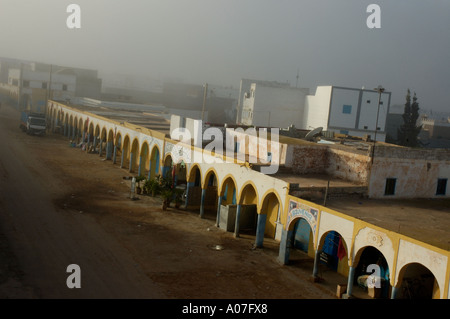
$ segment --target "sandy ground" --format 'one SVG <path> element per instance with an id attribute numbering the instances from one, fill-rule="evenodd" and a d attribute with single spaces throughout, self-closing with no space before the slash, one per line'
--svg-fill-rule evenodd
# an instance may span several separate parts
<path id="1" fill-rule="evenodd" d="M 264 249 L 253 249 L 254 237 L 246 234 L 237 239 L 231 234 L 215 227 L 213 218 L 200 219 L 197 213 L 170 208 L 166 211 L 161 211 L 161 198 L 140 195 L 138 200 L 130 201 L 129 182 L 123 179 L 129 173 L 101 157 L 69 147 L 69 141 L 62 136 L 49 134 L 43 137 L 29 136 L 18 129 L 19 113 L 4 105 L 0 111 L 0 148 L 0 298 L 221 298 L 264 298 L 334 299 L 333 291 L 324 285 L 310 282 L 312 263 L 311 259 L 298 260 L 297 265 L 283 266 L 277 262 L 278 243 L 266 239 Z M 69 289 L 66 285 L 67 274 L 66 267 L 70 264 L 78 264 L 81 269 L 81 289 Z M 223 245 L 223 250 L 211 249 L 216 245 Z"/>

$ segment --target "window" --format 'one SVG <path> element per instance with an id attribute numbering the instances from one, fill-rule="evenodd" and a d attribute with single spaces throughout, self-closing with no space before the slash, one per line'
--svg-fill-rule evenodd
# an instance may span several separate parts
<path id="1" fill-rule="evenodd" d="M 371 103 L 371 100 L 367 100 L 366 103 L 369 104 Z"/>
<path id="2" fill-rule="evenodd" d="M 343 105 L 343 109 L 342 113 L 347 114 L 351 114 L 352 108 L 352 106 L 350 105 Z"/>
<path id="3" fill-rule="evenodd" d="M 437 182 L 437 186 L 436 195 L 446 195 L 447 178 L 439 178 Z"/>
<path id="4" fill-rule="evenodd" d="M 47 82 L 43 82 L 42 85 L 42 89 L 47 89 Z"/>
<path id="5" fill-rule="evenodd" d="M 30 86 L 30 82 L 28 80 L 24 80 L 23 83 L 23 87 L 28 88 Z"/>
<path id="6" fill-rule="evenodd" d="M 67 91 L 67 85 L 63 84 L 62 89 L 63 91 Z"/>
<path id="7" fill-rule="evenodd" d="M 387 178 L 386 181 L 385 191 L 385 195 L 393 195 L 395 194 L 396 178 Z"/>
<path id="8" fill-rule="evenodd" d="M 368 129 L 368 126 L 364 126 L 364 129 Z"/>

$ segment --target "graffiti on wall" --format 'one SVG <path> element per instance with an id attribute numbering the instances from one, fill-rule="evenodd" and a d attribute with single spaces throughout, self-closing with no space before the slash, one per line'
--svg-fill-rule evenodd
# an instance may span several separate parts
<path id="1" fill-rule="evenodd" d="M 295 201 L 291 199 L 289 202 L 289 209 L 287 219 L 287 227 L 288 229 L 292 221 L 299 217 L 304 218 L 309 224 L 314 235 L 315 235 L 316 231 L 317 222 L 318 214 L 318 210 L 310 206 L 300 202 Z"/>

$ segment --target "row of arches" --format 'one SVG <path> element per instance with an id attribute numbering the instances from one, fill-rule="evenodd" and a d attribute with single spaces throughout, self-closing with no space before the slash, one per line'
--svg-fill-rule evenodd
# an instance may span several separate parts
<path id="1" fill-rule="evenodd" d="M 99 121 L 86 115 L 82 116 L 78 116 L 52 106 L 48 113 L 50 128 L 54 132 L 59 132 L 68 137 L 77 144 L 81 143 L 85 145 L 86 151 L 94 150 L 101 156 L 105 155 L 107 160 L 113 160 L 114 165 L 119 159 L 121 168 L 127 168 L 129 172 L 138 173 L 138 175 L 146 175 L 150 178 L 153 178 L 159 174 L 160 166 L 160 146 L 153 144 L 146 140 L 141 145 L 137 137 L 132 138 L 129 134 L 124 133 L 116 127 L 118 126 L 107 128 L 106 124 L 102 127 Z"/>
<path id="2" fill-rule="evenodd" d="M 101 126 L 101 121 L 91 119 L 86 115 L 71 114 L 55 107 L 48 112 L 50 126 L 53 131 L 58 131 L 78 143 L 85 143 L 87 152 L 90 149 L 98 150 L 100 156 L 104 155 L 115 164 L 120 159 L 120 167 L 152 179 L 159 175 L 172 178 L 175 186 L 184 186 L 186 190 L 185 209 L 198 210 L 200 217 L 214 219 L 216 225 L 234 233 L 237 238 L 241 232 L 247 232 L 255 236 L 255 247 L 262 247 L 265 238 L 275 238 L 282 231 L 284 236 L 280 244 L 280 255 L 288 256 L 286 263 L 295 263 L 295 251 L 302 251 L 313 260 L 312 270 L 313 276 L 317 276 L 320 263 L 330 269 L 343 275 L 348 274 L 349 284 L 358 286 L 361 278 L 367 274 L 367 265 L 378 264 L 383 265 L 383 275 L 389 274 L 390 269 L 382 252 L 371 246 L 359 247 L 351 268 L 348 263 L 348 255 L 347 242 L 337 230 L 330 230 L 319 238 L 318 249 L 314 248 L 311 224 L 303 217 L 296 217 L 285 232 L 280 222 L 284 204 L 276 189 L 270 189 L 261 194 L 253 181 L 238 182 L 233 174 L 225 174 L 216 170 L 214 165 L 186 164 L 181 158 L 175 163 L 173 154 L 164 150 L 163 141 L 158 144 L 154 138 L 142 139 L 128 132 L 119 126 Z M 431 271 L 420 263 L 409 263 L 401 268 L 397 286 L 392 287 L 386 277 L 384 287 L 380 293 L 382 297 L 406 298 L 438 296 L 441 289 Z M 286 249 L 292 252 L 285 254 Z"/>
<path id="3" fill-rule="evenodd" d="M 216 226 L 233 231 L 237 238 L 242 230 L 249 232 L 256 235 L 255 247 L 262 247 L 264 237 L 274 239 L 282 210 L 282 202 L 276 190 L 269 190 L 259 199 L 257 186 L 251 180 L 239 185 L 232 173 L 221 177 L 214 167 L 203 167 L 199 164 L 186 165 L 181 161 L 174 163 L 170 154 L 166 154 L 163 167 L 163 176 L 167 177 L 172 176 L 176 185 L 184 185 L 186 189 L 185 208 L 190 209 L 199 209 L 200 217 L 216 219 Z M 234 218 L 227 219 L 229 212 L 233 212 Z"/>
<path id="4" fill-rule="evenodd" d="M 346 283 L 341 283 L 347 285 L 346 292 L 347 296 L 365 297 L 370 293 L 371 280 L 376 278 L 376 289 L 372 290 L 372 297 L 381 298 L 404 299 L 426 299 L 439 298 L 441 291 L 437 280 L 432 271 L 419 262 L 410 262 L 402 266 L 398 273 L 395 286 L 391 282 L 392 271 L 384 254 L 376 246 L 366 245 L 357 249 L 351 268 L 348 263 L 349 253 L 349 247 L 344 237 L 337 230 L 330 230 L 322 234 L 318 241 L 318 248 L 314 249 L 314 235 L 310 224 L 304 217 L 297 217 L 290 224 L 286 240 L 286 246 L 289 251 L 284 263 L 306 269 L 311 268 L 313 278 L 327 281 L 327 276 L 332 276 L 336 273 L 348 278 Z M 370 277 L 373 271 L 374 276 Z"/>
<path id="5" fill-rule="evenodd" d="M 155 143 L 155 138 L 140 140 L 137 135 L 133 136 L 125 131 L 121 126 L 113 126 L 101 125 L 101 121 L 88 115 L 70 111 L 51 103 L 48 113 L 51 131 L 62 133 L 77 144 L 82 143 L 86 145 L 86 151 L 93 151 L 115 163 L 120 162 L 120 167 L 137 174 L 152 179 L 159 175 L 172 177 L 176 186 L 184 186 L 186 190 L 185 207 L 189 209 L 198 209 L 201 218 L 213 217 L 218 227 L 225 223 L 227 228 L 232 229 L 237 238 L 241 231 L 249 231 L 257 236 L 255 245 L 262 248 L 264 237 L 274 238 L 279 225 L 280 215 L 282 211 L 282 202 L 278 193 L 273 189 L 267 192 L 260 197 L 256 186 L 251 180 L 240 186 L 231 173 L 221 178 L 215 168 L 197 164 L 186 164 L 177 156 L 178 162 L 173 161 L 174 155 L 170 152 L 163 152 L 162 143 Z M 234 219 L 221 219 L 221 214 L 233 212 Z"/>

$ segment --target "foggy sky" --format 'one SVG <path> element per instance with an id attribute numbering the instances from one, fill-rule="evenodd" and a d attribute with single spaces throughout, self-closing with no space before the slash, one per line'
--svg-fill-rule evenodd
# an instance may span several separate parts
<path id="1" fill-rule="evenodd" d="M 450 112 L 449 92 L 450 84 L 450 0 L 392 0 L 388 1 L 340 0 L 151 0 L 69 0 L 0 0 L 0 56 L 24 59 L 55 64 L 96 69 L 102 72 L 143 75 L 152 78 L 176 78 L 191 83 L 211 83 L 238 87 L 241 77 L 284 82 L 288 81 L 295 87 L 297 70 L 300 74 L 299 87 L 311 88 L 313 93 L 317 85 L 329 85 L 374 88 L 380 84 L 392 93 L 391 104 L 404 104 L 407 89 L 417 92 L 420 108 Z M 81 29 L 68 29 L 66 8 L 71 2 L 81 6 Z M 371 2 L 381 6 L 381 29 L 368 29 L 366 8 Z"/>

